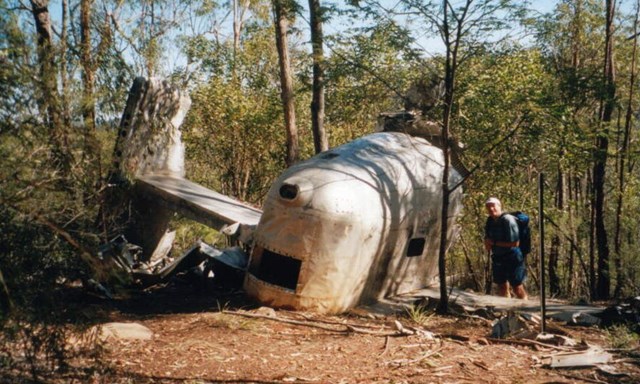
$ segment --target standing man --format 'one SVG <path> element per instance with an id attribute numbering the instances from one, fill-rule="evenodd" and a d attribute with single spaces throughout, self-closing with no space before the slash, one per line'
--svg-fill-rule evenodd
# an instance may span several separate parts
<path id="1" fill-rule="evenodd" d="M 498 295 L 506 297 L 510 297 L 509 288 L 510 283 L 514 293 L 519 299 L 527 299 L 528 296 L 523 284 L 526 276 L 526 268 L 523 255 L 519 247 L 519 230 L 515 217 L 502 211 L 501 201 L 494 197 L 490 197 L 485 203 L 488 216 L 485 228 L 485 236 L 484 241 L 485 249 L 491 253 L 493 276 L 493 281 L 498 285 Z"/>

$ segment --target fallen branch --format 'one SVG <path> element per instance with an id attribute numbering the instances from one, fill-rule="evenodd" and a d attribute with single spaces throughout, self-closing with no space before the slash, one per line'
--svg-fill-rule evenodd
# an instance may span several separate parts
<path id="1" fill-rule="evenodd" d="M 493 325 L 493 320 L 491 320 L 477 315 L 461 314 L 456 314 L 456 316 L 477 320 L 484 322 L 485 324 L 490 326 Z"/>
<path id="2" fill-rule="evenodd" d="M 321 319 L 317 319 L 303 313 L 298 313 L 291 311 L 286 311 L 284 312 L 290 313 L 296 316 L 302 317 L 306 320 L 315 322 L 320 323 L 336 325 L 345 325 L 345 323 L 343 322 L 328 320 Z M 379 328 L 379 326 L 377 325 L 361 324 L 363 325 L 358 325 L 359 328 Z"/>
<path id="3" fill-rule="evenodd" d="M 599 380 L 586 378 L 557 371 L 555 372 L 562 376 L 563 376 L 570 379 L 584 381 L 592 383 L 603 384 L 608 384 L 606 383 L 608 382 Z"/>
<path id="4" fill-rule="evenodd" d="M 574 348 L 564 347 L 551 345 L 532 340 L 528 339 L 522 339 L 516 340 L 508 339 L 488 338 L 490 337 L 486 338 L 489 342 L 503 344 L 508 344 L 532 347 L 537 347 L 541 346 L 562 351 L 572 351 L 577 350 Z"/>
<path id="5" fill-rule="evenodd" d="M 4 313 L 8 313 L 14 306 L 8 287 L 4 279 L 1 268 L 0 271 L 0 309 L 2 309 Z"/>
<path id="6" fill-rule="evenodd" d="M 355 333 L 367 334 L 377 336 L 394 336 L 407 335 L 407 333 L 396 331 L 373 331 L 356 327 L 352 325 L 345 325 L 347 329 L 348 330 Z"/>
<path id="7" fill-rule="evenodd" d="M 380 357 L 384 355 L 385 355 L 388 350 L 388 349 L 390 338 L 391 337 L 387 336 L 385 338 L 385 342 L 383 347 L 383 351 L 378 355 Z"/>
<path id="8" fill-rule="evenodd" d="M 410 359 L 412 360 L 405 359 L 390 361 L 389 364 L 398 364 L 397 368 L 408 365 L 418 363 L 440 352 L 440 348 L 438 348 L 438 349 L 430 351 L 427 353 L 415 359 Z"/>
<path id="9" fill-rule="evenodd" d="M 487 365 L 482 362 L 478 361 L 472 361 L 472 365 L 473 364 L 479 367 L 484 370 L 489 371 L 491 370 Z"/>
<path id="10" fill-rule="evenodd" d="M 449 333 L 451 334 L 443 334 L 439 336 L 442 338 L 447 338 L 456 341 L 466 342 L 470 341 L 470 338 L 466 336 L 455 334 Z"/>
<path id="11" fill-rule="evenodd" d="M 403 334 L 396 331 L 374 331 L 363 329 L 353 325 L 347 324 L 338 324 L 344 327 L 344 329 L 336 329 L 336 328 L 313 322 L 296 320 L 276 317 L 246 312 L 223 310 L 222 313 L 252 318 L 258 318 L 281 322 L 296 325 L 317 328 L 333 332 L 342 333 L 356 333 L 367 334 L 377 336 L 397 336 Z"/>
<path id="12" fill-rule="evenodd" d="M 88 248 L 85 247 L 73 237 L 70 233 L 41 215 L 35 212 L 30 214 L 22 212 L 19 208 L 11 205 L 7 205 L 20 214 L 33 218 L 34 220 L 48 228 L 52 232 L 66 241 L 70 245 L 77 250 L 81 258 L 93 271 L 99 280 L 103 280 L 111 273 Z"/>

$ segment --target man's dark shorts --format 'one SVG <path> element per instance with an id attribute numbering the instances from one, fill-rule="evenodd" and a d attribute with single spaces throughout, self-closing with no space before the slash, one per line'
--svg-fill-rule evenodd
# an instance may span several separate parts
<path id="1" fill-rule="evenodd" d="M 524 257 L 518 247 L 516 248 L 509 253 L 504 255 L 492 255 L 493 281 L 497 284 L 503 284 L 508 281 L 513 286 L 517 286 L 523 283 L 526 277 L 526 266 L 524 261 Z"/>

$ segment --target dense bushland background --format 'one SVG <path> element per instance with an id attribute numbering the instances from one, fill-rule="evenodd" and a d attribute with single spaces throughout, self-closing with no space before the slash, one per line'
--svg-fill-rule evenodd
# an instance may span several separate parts
<path id="1" fill-rule="evenodd" d="M 444 98 L 423 113 L 441 123 L 445 114 L 450 135 L 465 145 L 463 160 L 472 173 L 465 183 L 465 210 L 459 221 L 459 242 L 446 254 L 447 273 L 456 285 L 482 291 L 490 288 L 488 261 L 481 244 L 485 199 L 492 194 L 501 198 L 507 210 L 521 209 L 531 214 L 535 249 L 529 257 L 530 289 L 535 295 L 540 278 L 538 226 L 538 176 L 545 174 L 547 285 L 550 295 L 571 299 L 616 299 L 637 293 L 640 262 L 638 252 L 639 210 L 637 62 L 638 3 L 587 0 L 559 1 L 534 10 L 525 2 L 493 1 L 397 1 L 299 2 L 279 0 L 182 1 L 40 0 L 0 0 L 0 321 L 5 339 L 28 339 L 32 357 L 44 350 L 63 359 L 58 330 L 69 321 L 59 291 L 66 283 L 99 278 L 86 257 L 119 231 L 101 219 L 100 213 L 119 120 L 133 79 L 138 76 L 167 78 L 189 93 L 193 102 L 182 129 L 187 149 L 187 177 L 216 190 L 259 205 L 273 179 L 288 165 L 292 126 L 296 131 L 297 159 L 305 159 L 315 154 L 312 125 L 313 66 L 320 63 L 324 74 L 324 127 L 330 148 L 373 131 L 378 113 L 405 109 L 407 90 L 414 84 L 431 84 L 433 79 L 444 79 L 450 86 Z M 285 31 L 292 85 L 293 126 L 283 113 L 281 55 L 277 47 L 275 23 L 288 21 Z M 187 244 L 196 238 L 221 239 L 209 230 L 178 219 L 180 242 Z M 321 57 L 311 52 L 312 9 L 324 28 Z M 9 353 L 0 364 L 12 364 Z"/>

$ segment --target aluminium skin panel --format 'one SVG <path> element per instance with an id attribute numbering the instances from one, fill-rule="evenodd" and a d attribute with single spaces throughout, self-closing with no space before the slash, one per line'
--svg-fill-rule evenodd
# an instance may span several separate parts
<path id="1" fill-rule="evenodd" d="M 244 286 L 247 293 L 266 305 L 328 313 L 339 313 L 352 307 L 385 297 L 421 288 L 430 283 L 437 274 L 443 166 L 443 152 L 424 139 L 397 132 L 382 132 L 369 135 L 315 156 L 288 169 L 274 182 L 265 200 L 262 216 L 255 232 L 255 242 Z M 451 195 L 450 229 L 461 206 L 461 192 L 460 188 Z M 461 175 L 451 168 L 450 186 L 461 180 Z"/>

